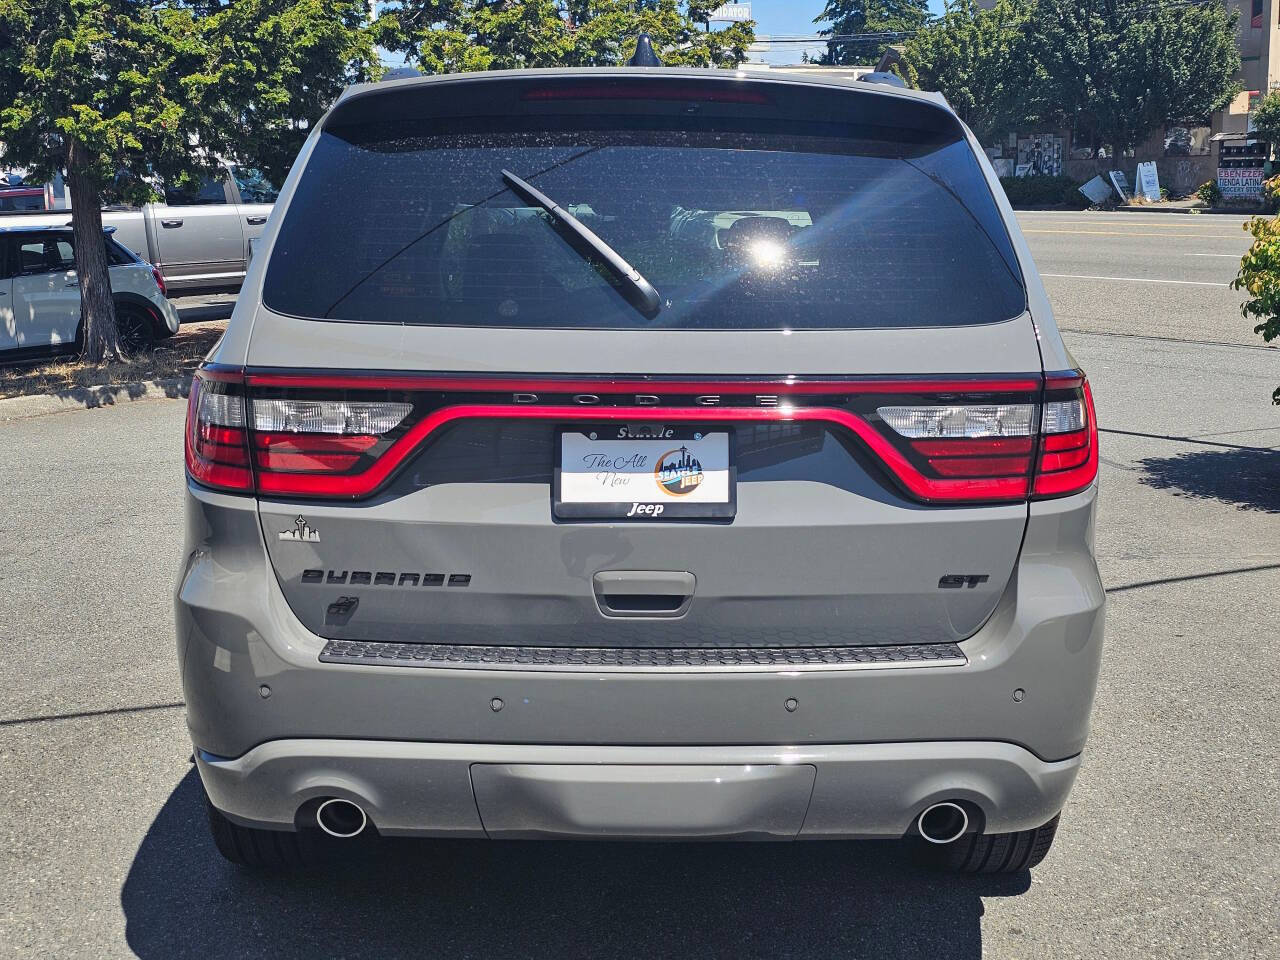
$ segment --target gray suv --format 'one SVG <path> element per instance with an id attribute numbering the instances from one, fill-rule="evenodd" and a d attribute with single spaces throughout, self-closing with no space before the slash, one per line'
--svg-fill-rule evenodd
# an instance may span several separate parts
<path id="1" fill-rule="evenodd" d="M 1082 757 L 1103 638 L 1104 595 L 1092 553 L 1098 450 L 1090 387 L 1064 346 L 1014 216 L 979 145 L 940 97 L 883 85 L 711 71 L 619 68 L 421 78 L 350 89 L 314 128 L 283 189 L 226 333 L 195 377 L 186 432 L 186 550 L 177 587 L 177 641 L 191 734 L 217 848 L 237 863 L 284 867 L 337 837 L 908 838 L 955 870 L 1024 870 L 1045 856 Z"/>

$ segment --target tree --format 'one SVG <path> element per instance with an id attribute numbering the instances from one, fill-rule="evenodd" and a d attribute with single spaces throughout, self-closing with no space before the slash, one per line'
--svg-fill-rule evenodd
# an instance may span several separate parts
<path id="1" fill-rule="evenodd" d="M 207 67 L 187 81 L 194 105 L 202 112 L 205 139 L 218 137 L 220 152 L 259 167 L 278 185 L 287 174 L 311 126 L 348 85 L 373 79 L 381 70 L 365 0 L 235 0 L 224 5 L 214 0 L 199 23 Z"/>
<path id="2" fill-rule="evenodd" d="M 1026 40 L 1030 8 L 1023 0 L 998 0 L 991 9 L 979 9 L 973 0 L 952 0 L 944 16 L 905 40 L 903 58 L 906 67 L 904 79 L 917 88 L 940 91 L 981 142 L 989 143 L 998 136 L 1027 122 L 1035 108 L 1027 92 L 1034 87 L 1034 66 L 1027 57 Z"/>
<path id="3" fill-rule="evenodd" d="M 823 12 L 813 21 L 817 23 L 830 22 L 832 27 L 819 31 L 822 36 L 872 34 L 863 40 L 828 43 L 827 52 L 819 59 L 820 63 L 843 65 L 875 63 L 889 45 L 913 33 L 925 25 L 930 18 L 927 0 L 827 0 Z"/>
<path id="4" fill-rule="evenodd" d="M 1171 123 L 1200 122 L 1229 102 L 1240 89 L 1233 77 L 1241 65 L 1234 31 L 1238 14 L 1217 0 L 1192 4 L 1173 0 L 1163 3 L 1146 0 L 1038 0 L 1029 25 L 1028 54 L 1042 71 L 1035 93 L 1042 119 L 1075 129 L 1077 139 L 1096 148 L 1107 143 L 1117 152 L 1136 147 L 1158 128 Z"/>
<path id="5" fill-rule="evenodd" d="M 1254 242 L 1242 259 L 1238 276 L 1232 282 L 1232 288 L 1247 292 L 1249 299 L 1242 304 L 1241 311 L 1244 318 L 1258 321 L 1253 330 L 1269 343 L 1280 337 L 1280 217 L 1254 217 L 1243 226 L 1254 238 Z M 1273 403 L 1280 405 L 1280 386 L 1272 394 Z"/>
<path id="6" fill-rule="evenodd" d="M 706 31 L 709 13 L 717 5 L 700 0 L 494 0 L 390 0 L 373 27 L 380 46 L 404 54 L 428 73 L 555 66 L 603 66 L 623 63 L 633 54 L 636 35 L 647 31 L 666 63 L 700 66 L 735 66 L 743 61 L 755 34 L 752 23 L 737 23 L 724 30 Z"/>
<path id="7" fill-rule="evenodd" d="M 74 210 L 72 218 L 82 305 L 83 354 L 93 362 L 120 356 L 102 232 L 100 197 L 105 187 L 119 182 L 122 169 L 143 173 L 146 157 L 181 157 L 196 133 L 184 101 L 186 92 L 174 81 L 192 57 L 196 42 L 189 13 L 153 9 L 149 3 L 127 0 L 0 0 L 0 23 L 5 34 L 4 70 L 0 77 L 0 136 L 5 164 L 28 167 L 37 178 L 49 178 L 55 171 L 65 173 Z M 140 177 L 121 182 L 122 191 L 146 195 L 148 191 Z"/>
<path id="8" fill-rule="evenodd" d="M 0 159 L 44 179 L 63 173 L 69 188 L 80 291 L 84 359 L 94 363 L 121 357 L 102 233 L 101 202 L 105 193 L 138 203 L 153 198 L 155 177 L 180 181 L 211 169 L 219 156 L 263 149 L 277 168 L 296 151 L 306 133 L 304 127 L 341 88 L 350 72 L 331 61 L 363 56 L 363 47 L 348 36 L 362 28 L 359 0 L 296 0 L 286 3 L 249 0 L 157 4 L 143 0 L 0 0 Z"/>
<path id="9" fill-rule="evenodd" d="M 1280 147 L 1280 90 L 1272 90 L 1262 97 L 1252 112 L 1251 119 L 1255 130 L 1259 138 L 1268 142 L 1274 148 Z"/>

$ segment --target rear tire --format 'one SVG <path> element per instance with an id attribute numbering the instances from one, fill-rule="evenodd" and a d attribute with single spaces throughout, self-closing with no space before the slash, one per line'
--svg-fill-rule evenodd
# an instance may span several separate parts
<path id="1" fill-rule="evenodd" d="M 950 844 L 932 848 L 929 852 L 937 867 L 941 869 L 966 873 L 992 874 L 1015 873 L 1037 866 L 1046 856 L 1053 842 L 1060 819 L 1059 814 L 1045 824 L 1030 830 L 991 835 L 969 834 Z"/>
<path id="2" fill-rule="evenodd" d="M 212 805 L 206 797 L 206 806 L 210 831 L 219 853 L 228 861 L 239 866 L 272 871 L 285 871 L 306 866 L 313 861 L 305 837 L 296 832 L 268 830 L 245 827 L 234 823 Z"/>
<path id="3" fill-rule="evenodd" d="M 116 304 L 117 326 L 120 346 L 125 353 L 131 355 L 148 352 L 154 347 L 156 336 L 155 324 L 150 316 L 144 311 L 136 307 Z"/>

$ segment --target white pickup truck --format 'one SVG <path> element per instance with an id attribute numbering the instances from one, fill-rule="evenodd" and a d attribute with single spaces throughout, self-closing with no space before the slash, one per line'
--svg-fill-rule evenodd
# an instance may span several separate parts
<path id="1" fill-rule="evenodd" d="M 160 270 L 169 292 L 200 290 L 233 290 L 239 287 L 245 275 L 250 241 L 261 235 L 277 195 L 277 190 L 258 170 L 226 162 L 221 176 L 208 177 L 194 190 L 164 189 L 164 202 L 147 204 L 138 209 L 102 211 L 103 226 L 115 228 L 114 239 Z M 0 221 L 36 225 L 63 226 L 70 223 L 70 209 L 16 213 L 0 217 Z"/>

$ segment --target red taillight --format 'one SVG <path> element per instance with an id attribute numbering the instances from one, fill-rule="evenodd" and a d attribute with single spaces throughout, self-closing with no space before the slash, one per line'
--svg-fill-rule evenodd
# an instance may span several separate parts
<path id="1" fill-rule="evenodd" d="M 191 478 L 201 484 L 215 489 L 239 492 L 252 492 L 253 486 L 248 460 L 243 385 L 239 376 L 201 370 L 193 378 L 188 407 L 185 444 L 186 467 Z"/>
<path id="2" fill-rule="evenodd" d="M 950 403 L 878 407 L 876 412 L 891 442 L 915 455 L 923 477 L 934 479 L 920 498 L 939 501 L 1003 501 L 1024 499 L 1028 496 L 1037 406 L 1031 393 L 1022 396 L 979 398 L 954 397 Z M 906 481 L 901 471 L 897 478 Z"/>
<path id="3" fill-rule="evenodd" d="M 167 287 L 162 273 L 160 269 L 157 265 L 150 265 L 151 272 L 162 295 L 167 297 Z"/>
<path id="4" fill-rule="evenodd" d="M 1098 435 L 1093 399 L 1088 381 L 1083 376 L 1047 380 L 1042 415 L 1042 436 L 1033 493 L 1036 498 L 1061 497 L 1086 489 L 1095 479 L 1098 469 Z"/>
<path id="5" fill-rule="evenodd" d="M 187 462 L 191 478 L 207 486 L 268 496 L 358 499 L 377 493 L 440 430 L 460 420 L 540 420 L 558 424 L 584 421 L 755 424 L 792 421 L 820 424 L 856 438 L 911 498 L 934 503 L 1005 503 L 1065 495 L 1088 487 L 1097 471 L 1097 442 L 1091 397 L 1083 377 L 898 380 L 622 380 L 466 378 L 295 373 L 245 373 L 204 368 L 193 385 L 187 436 Z"/>

